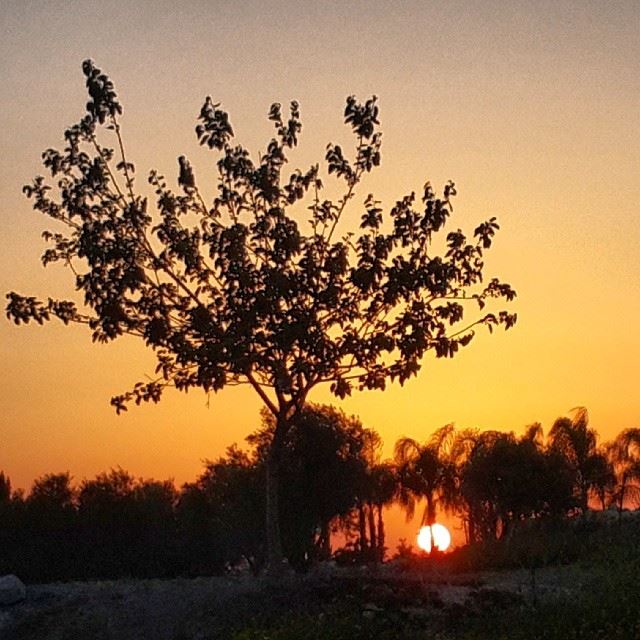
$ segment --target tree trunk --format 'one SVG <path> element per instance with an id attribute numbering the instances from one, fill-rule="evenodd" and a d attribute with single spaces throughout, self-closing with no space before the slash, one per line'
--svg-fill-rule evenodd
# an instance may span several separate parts
<path id="1" fill-rule="evenodd" d="M 426 497 L 427 503 L 427 507 L 426 520 L 425 524 L 428 526 L 432 526 L 435 522 L 436 517 L 435 510 L 435 505 L 432 493 L 427 493 Z"/>
<path id="2" fill-rule="evenodd" d="M 369 529 L 369 542 L 372 555 L 375 555 L 375 551 L 377 548 L 377 541 L 376 531 L 375 516 L 372 503 L 368 501 L 367 506 L 367 510 Z"/>
<path id="3" fill-rule="evenodd" d="M 279 418 L 276 425 L 274 436 L 269 449 L 266 462 L 266 572 L 272 574 L 281 574 L 285 569 L 285 561 L 283 553 L 281 537 L 279 501 L 281 463 L 285 436 L 289 426 L 286 419 Z"/>
<path id="4" fill-rule="evenodd" d="M 380 563 L 384 560 L 385 544 L 385 534 L 382 511 L 383 509 L 383 505 L 379 503 L 378 508 L 378 537 L 377 541 L 378 545 L 378 559 Z"/>
<path id="5" fill-rule="evenodd" d="M 622 515 L 624 504 L 624 497 L 626 489 L 626 476 L 627 475 L 623 474 L 621 479 L 620 490 L 620 494 L 618 506 L 618 522 L 620 523 L 622 520 Z"/>
<path id="6" fill-rule="evenodd" d="M 586 514 L 588 510 L 588 485 L 585 481 L 581 479 L 580 484 L 580 505 L 582 512 L 582 514 Z"/>
<path id="7" fill-rule="evenodd" d="M 358 505 L 359 529 L 359 544 L 361 557 L 363 558 L 365 554 L 368 547 L 366 529 L 366 523 L 363 503 L 359 500 Z"/>
<path id="8" fill-rule="evenodd" d="M 599 490 L 599 497 L 601 504 L 601 510 L 604 511 L 606 510 L 606 494 L 604 489 L 600 489 L 602 490 Z"/>
<path id="9" fill-rule="evenodd" d="M 279 479 L 280 467 L 279 452 L 275 452 L 273 446 L 272 447 L 267 458 L 266 471 L 266 563 L 268 572 L 276 571 L 283 561 L 279 515 Z"/>
<path id="10" fill-rule="evenodd" d="M 321 558 L 323 560 L 330 560 L 332 554 L 330 525 L 328 521 L 322 523 L 321 528 L 321 540 L 320 540 Z"/>
<path id="11" fill-rule="evenodd" d="M 470 544 L 474 544 L 477 542 L 476 537 L 475 515 L 470 507 L 467 523 L 467 542 Z"/>

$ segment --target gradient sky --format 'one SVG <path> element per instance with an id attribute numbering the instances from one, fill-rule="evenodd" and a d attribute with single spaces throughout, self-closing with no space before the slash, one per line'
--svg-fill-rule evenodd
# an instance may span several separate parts
<path id="1" fill-rule="evenodd" d="M 488 216 L 497 215 L 502 228 L 487 263 L 487 275 L 497 274 L 517 288 L 518 326 L 507 334 L 483 335 L 451 362 L 426 358 L 420 377 L 401 388 L 357 394 L 338 405 L 381 432 L 389 455 L 397 436 L 424 438 L 443 424 L 518 431 L 535 420 L 549 428 L 554 418 L 581 404 L 589 408 L 592 424 L 604 439 L 640 422 L 638 383 L 640 342 L 640 2 L 612 1 L 322 2 L 219 1 L 164 2 L 3 0 L 0 6 L 0 124 L 2 151 L 0 158 L 0 291 L 59 297 L 73 296 L 71 273 L 39 264 L 46 218 L 32 211 L 20 188 L 41 170 L 40 153 L 49 146 L 62 146 L 62 131 L 82 115 L 85 98 L 81 61 L 89 56 L 112 77 L 125 110 L 122 124 L 130 158 L 136 162 L 140 184 L 151 167 L 174 177 L 178 154 L 191 157 L 204 188 L 215 157 L 198 147 L 193 129 L 203 99 L 209 93 L 229 111 L 238 140 L 256 153 L 272 135 L 266 115 L 271 102 L 300 101 L 304 130 L 290 169 L 320 160 L 327 142 L 347 140 L 341 117 L 346 95 L 379 95 L 384 136 L 382 166 L 359 192 L 373 191 L 386 205 L 429 180 L 439 188 L 452 178 L 459 189 L 452 225 L 469 230 Z M 168 393 L 159 406 L 142 406 L 116 418 L 107 401 L 153 371 L 155 361 L 142 345 L 127 337 L 107 346 L 93 346 L 87 331 L 54 323 L 18 328 L 3 319 L 0 325 L 0 467 L 22 488 L 42 473 L 69 470 L 77 480 L 118 464 L 136 475 L 192 481 L 205 458 L 212 458 L 256 428 L 260 404 L 251 391 L 234 388 L 207 399 L 203 393 Z M 319 390 L 311 400 L 332 402 L 327 390 Z"/>

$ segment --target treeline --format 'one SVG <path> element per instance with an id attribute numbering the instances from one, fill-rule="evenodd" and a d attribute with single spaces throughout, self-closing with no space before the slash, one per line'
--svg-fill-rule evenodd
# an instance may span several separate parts
<path id="1" fill-rule="evenodd" d="M 594 508 L 614 507 L 619 513 L 640 503 L 640 429 L 626 429 L 612 442 L 600 446 L 584 409 L 577 410 L 572 418 L 558 418 L 545 439 L 540 425 L 531 425 L 522 436 L 498 431 L 456 430 L 451 426 L 443 427 L 424 443 L 407 437 L 396 442 L 394 460 L 382 461 L 380 435 L 332 407 L 310 405 L 288 435 L 282 465 L 280 507 L 284 550 L 291 564 L 299 569 L 332 556 L 346 563 L 382 561 L 386 548 L 383 508 L 397 501 L 410 517 L 418 506 L 424 505 L 423 523 L 432 523 L 440 510 L 460 517 L 469 543 L 500 540 L 526 521 L 570 517 Z M 36 480 L 28 495 L 12 490 L 10 480 L 0 471 L 0 574 L 15 573 L 28 581 L 128 577 L 160 577 L 217 574 L 244 564 L 257 573 L 264 562 L 265 464 L 274 425 L 265 414 L 261 429 L 247 438 L 248 451 L 231 446 L 223 457 L 207 463 L 197 480 L 176 489 L 172 481 L 139 480 L 119 468 L 74 485 L 69 473 L 48 474 Z M 340 531 L 347 544 L 334 552 L 332 535 Z"/>

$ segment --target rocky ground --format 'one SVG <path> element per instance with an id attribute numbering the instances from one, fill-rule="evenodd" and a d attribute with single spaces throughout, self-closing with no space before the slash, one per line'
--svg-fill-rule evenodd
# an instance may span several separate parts
<path id="1" fill-rule="evenodd" d="M 383 568 L 376 571 L 327 568 L 305 576 L 293 576 L 277 582 L 245 576 L 166 580 L 128 580 L 64 583 L 27 586 L 27 600 L 18 604 L 0 608 L 0 640 L 67 640 L 87 638 L 102 640 L 205 640 L 231 637 L 246 626 L 268 625 L 270 620 L 293 613 L 322 618 L 347 607 L 365 620 L 381 616 L 391 611 L 396 615 L 411 618 L 429 617 L 436 613 L 455 616 L 457 611 L 470 611 L 532 604 L 533 600 L 541 601 L 569 596 L 581 588 L 589 576 L 574 567 L 546 568 L 536 573 L 534 584 L 528 571 L 510 571 L 449 576 L 432 571 L 427 574 L 399 573 Z"/>

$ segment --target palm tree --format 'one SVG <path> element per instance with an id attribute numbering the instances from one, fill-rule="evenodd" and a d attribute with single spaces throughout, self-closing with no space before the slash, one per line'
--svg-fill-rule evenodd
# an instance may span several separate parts
<path id="1" fill-rule="evenodd" d="M 399 487 L 399 502 L 406 512 L 407 520 L 411 519 L 415 511 L 416 503 L 422 499 L 427 501 L 421 524 L 429 526 L 435 523 L 437 509 L 439 505 L 448 510 L 454 503 L 457 493 L 457 480 L 455 464 L 450 456 L 454 439 L 454 426 L 449 424 L 436 431 L 427 443 L 420 443 L 412 438 L 404 437 L 396 442 L 394 456 L 398 471 Z"/>
<path id="2" fill-rule="evenodd" d="M 383 508 L 389 504 L 394 500 L 397 493 L 397 477 L 395 468 L 393 464 L 389 462 L 375 463 L 368 471 L 369 495 L 369 504 L 370 514 L 373 515 L 374 509 L 377 511 L 377 531 L 375 551 L 375 556 L 377 561 L 381 562 L 384 558 L 385 546 L 385 531 L 383 517 Z M 371 538 L 373 544 L 373 535 Z"/>
<path id="3" fill-rule="evenodd" d="M 382 440 L 378 433 L 370 429 L 364 429 L 363 433 L 361 454 L 362 466 L 357 491 L 357 511 L 359 535 L 358 540 L 358 546 L 362 560 L 382 561 L 385 549 L 385 532 L 382 512 L 384 507 L 392 502 L 396 495 L 397 483 L 394 465 L 388 462 L 380 462 L 380 453 L 382 446 Z"/>
<path id="4" fill-rule="evenodd" d="M 550 448 L 562 455 L 574 474 L 574 488 L 580 510 L 584 513 L 588 510 L 588 500 L 590 491 L 602 491 L 602 452 L 597 449 L 597 432 L 588 426 L 588 414 L 586 408 L 579 407 L 574 410 L 574 419 L 563 417 L 555 421 L 549 434 Z"/>
<path id="5" fill-rule="evenodd" d="M 464 515 L 465 530 L 468 542 L 499 538 L 500 531 L 504 531 L 508 513 L 505 508 L 504 493 L 505 470 L 514 466 L 510 459 L 505 466 L 504 454 L 517 442 L 513 434 L 493 431 L 466 430 L 459 435 L 453 448 L 459 479 L 459 509 Z"/>
<path id="6" fill-rule="evenodd" d="M 637 505 L 640 501 L 640 428 L 629 428 L 622 431 L 613 442 L 606 447 L 617 478 L 617 485 L 615 493 L 615 503 L 621 516 L 625 500 L 631 500 Z"/>
<path id="7" fill-rule="evenodd" d="M 606 509 L 609 498 L 616 493 L 616 476 L 612 462 L 610 460 L 607 448 L 596 451 L 589 459 L 586 469 L 587 476 L 590 481 L 590 488 L 592 492 L 598 499 L 602 510 Z"/>
<path id="8" fill-rule="evenodd" d="M 480 432 L 476 429 L 466 429 L 457 433 L 453 442 L 450 453 L 450 458 L 454 465 L 458 479 L 458 488 L 454 507 L 460 516 L 463 524 L 466 539 L 467 543 L 475 543 L 477 538 L 476 529 L 476 520 L 472 503 L 464 493 L 464 474 L 468 464 L 478 444 L 480 437 Z"/>
<path id="9" fill-rule="evenodd" d="M 544 449 L 542 427 L 537 423 L 527 427 L 524 434 L 519 437 L 512 432 L 466 430 L 457 435 L 452 452 L 458 471 L 459 492 L 457 510 L 463 520 L 467 542 L 472 543 L 508 536 L 519 522 L 528 518 L 537 518 L 550 514 L 564 513 L 573 506 L 572 475 L 564 458 L 555 452 L 551 453 Z"/>

